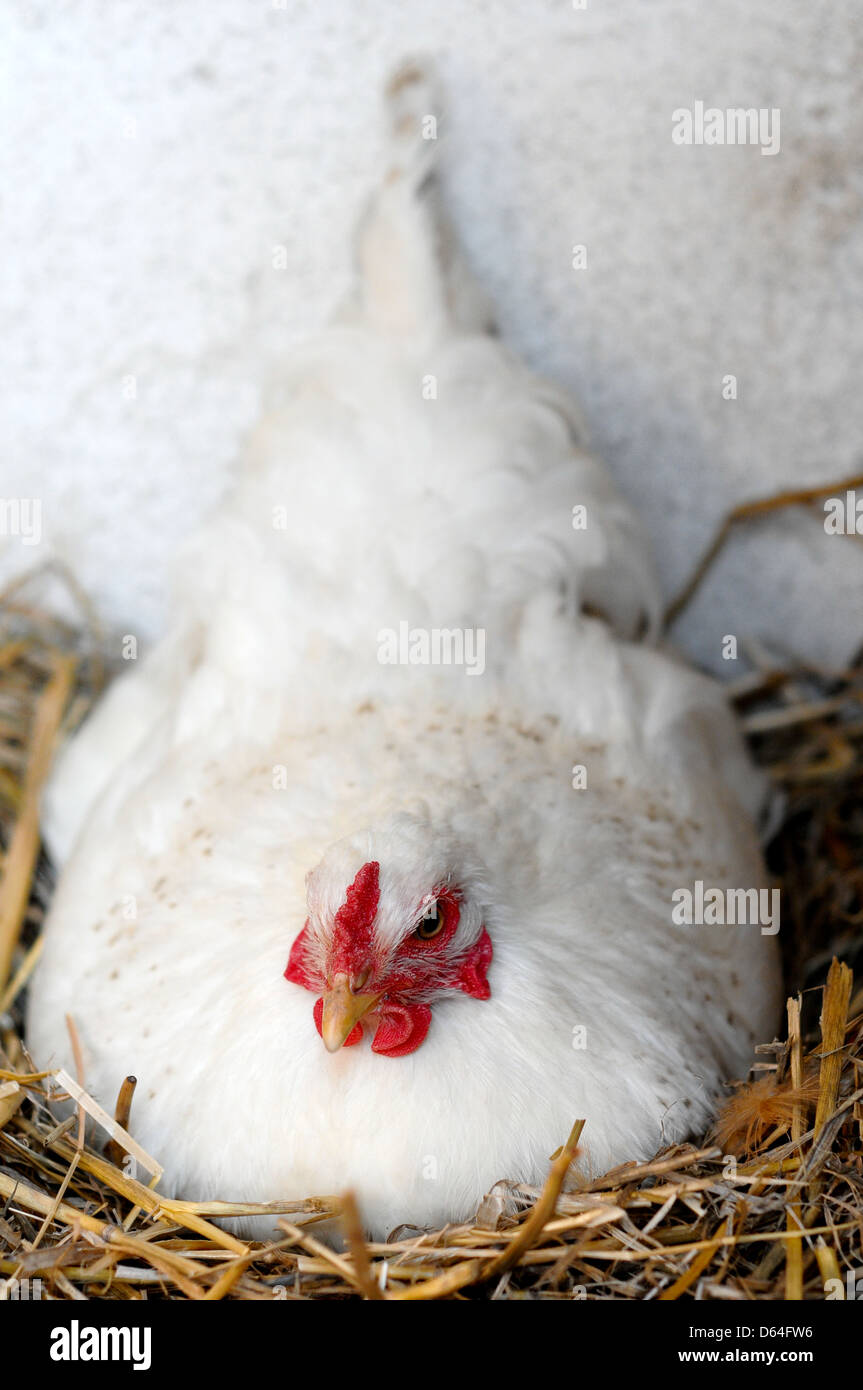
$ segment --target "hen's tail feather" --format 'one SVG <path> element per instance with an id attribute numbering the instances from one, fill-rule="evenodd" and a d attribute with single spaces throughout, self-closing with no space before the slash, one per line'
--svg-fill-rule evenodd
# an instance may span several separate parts
<path id="1" fill-rule="evenodd" d="M 466 266 L 451 228 L 441 208 L 437 173 L 439 106 L 429 63 L 414 59 L 402 63 L 388 81 L 385 92 L 390 137 L 384 176 L 360 224 L 357 237 L 360 313 L 367 323 L 379 331 L 395 336 L 423 338 L 454 326 L 477 331 L 490 331 L 493 325 L 489 305 Z"/>

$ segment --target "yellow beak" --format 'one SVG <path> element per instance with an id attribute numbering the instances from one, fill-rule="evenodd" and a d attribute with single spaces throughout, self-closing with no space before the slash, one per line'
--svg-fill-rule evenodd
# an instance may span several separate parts
<path id="1" fill-rule="evenodd" d="M 380 995 L 372 993 L 366 994 L 352 992 L 347 974 L 336 974 L 331 985 L 324 991 L 321 1028 L 322 1038 L 328 1051 L 332 1053 L 340 1049 L 358 1022 L 378 1002 Z"/>

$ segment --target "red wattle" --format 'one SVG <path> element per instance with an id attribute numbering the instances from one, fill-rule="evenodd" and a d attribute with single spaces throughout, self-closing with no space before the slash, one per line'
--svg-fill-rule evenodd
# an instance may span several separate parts
<path id="1" fill-rule="evenodd" d="M 417 1049 L 425 1039 L 431 1022 L 431 1009 L 423 1004 L 409 1006 L 390 1004 L 385 1007 L 372 1043 L 372 1052 L 390 1057 L 398 1057 L 406 1055 Z"/>

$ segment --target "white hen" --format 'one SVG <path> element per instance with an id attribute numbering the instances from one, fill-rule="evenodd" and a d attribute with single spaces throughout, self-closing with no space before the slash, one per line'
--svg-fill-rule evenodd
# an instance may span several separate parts
<path id="1" fill-rule="evenodd" d="M 656 630 L 659 599 L 638 524 L 584 444 L 570 400 L 523 368 L 486 331 L 485 309 L 436 213 L 432 141 L 421 138 L 432 104 L 421 70 L 407 66 L 390 85 L 394 156 L 359 234 L 360 293 L 336 325 L 295 357 L 269 400 L 236 488 L 183 555 L 170 631 L 138 668 L 118 681 L 59 762 L 45 814 L 49 843 L 63 866 L 29 1010 L 29 1041 L 42 1066 L 70 1061 L 64 1014 L 73 1014 L 83 1043 L 88 1086 L 110 1108 L 124 1075 L 139 1076 L 132 1131 L 166 1166 L 166 1183 L 187 1196 L 267 1200 L 355 1188 L 370 1231 L 468 1217 L 497 1178 L 538 1181 L 577 1117 L 586 1119 L 581 1166 L 596 1171 L 678 1139 L 706 1121 L 721 1082 L 747 1068 L 753 1042 L 772 1028 L 777 998 L 775 943 L 756 926 L 676 925 L 671 894 L 694 883 L 751 889 L 765 881 L 750 817 L 761 793 L 717 686 L 635 640 Z"/>

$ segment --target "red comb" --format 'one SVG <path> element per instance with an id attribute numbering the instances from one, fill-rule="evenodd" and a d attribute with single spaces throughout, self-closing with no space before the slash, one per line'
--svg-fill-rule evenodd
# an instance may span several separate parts
<path id="1" fill-rule="evenodd" d="M 380 897 L 379 878 L 379 862 L 373 861 L 364 864 L 347 890 L 345 901 L 336 914 L 334 922 L 331 960 L 334 973 L 343 972 L 347 974 L 366 965 L 373 937 L 373 929 Z"/>

